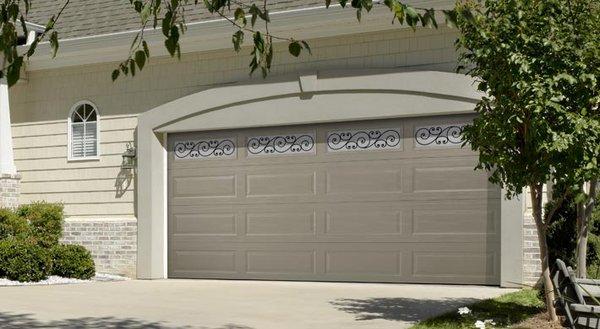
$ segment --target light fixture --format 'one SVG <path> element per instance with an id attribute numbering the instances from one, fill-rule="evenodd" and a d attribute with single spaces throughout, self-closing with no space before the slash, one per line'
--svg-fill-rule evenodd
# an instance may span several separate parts
<path id="1" fill-rule="evenodd" d="M 126 151 L 122 154 L 122 162 L 121 167 L 124 169 L 134 169 L 136 164 L 136 150 L 134 146 L 129 143 L 128 142 Z"/>

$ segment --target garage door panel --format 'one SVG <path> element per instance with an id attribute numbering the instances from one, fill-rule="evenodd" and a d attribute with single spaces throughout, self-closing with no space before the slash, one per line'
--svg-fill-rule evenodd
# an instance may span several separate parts
<path id="1" fill-rule="evenodd" d="M 375 193 L 380 194 L 384 193 L 389 194 L 402 193 L 402 174 L 401 169 L 385 166 L 356 166 L 352 168 L 329 168 L 326 173 L 326 189 L 325 194 L 330 195 L 354 195 L 371 194 Z"/>
<path id="2" fill-rule="evenodd" d="M 493 284 L 498 274 L 496 244 L 489 245 L 487 249 L 481 250 L 481 244 L 458 243 L 454 244 L 398 243 L 357 244 L 347 243 L 328 244 L 324 243 L 308 244 L 282 243 L 240 244 L 202 244 L 199 251 L 179 251 L 169 266 L 169 276 L 174 277 L 213 277 L 255 279 L 275 279 L 333 281 L 405 282 Z M 177 265 L 179 261 L 185 262 L 182 266 Z M 198 262 L 190 265 L 190 261 Z"/>
<path id="3" fill-rule="evenodd" d="M 316 274 L 316 250 L 310 250 L 285 251 L 281 250 L 253 250 L 249 247 L 251 249 L 246 251 L 246 264 L 245 273 L 251 275 L 264 273 L 293 275 L 296 274 Z"/>
<path id="4" fill-rule="evenodd" d="M 418 168 L 413 168 L 413 192 L 434 192 L 457 191 L 486 191 L 490 189 L 488 176 L 481 172 L 474 172 L 473 165 L 461 167 L 440 167 Z"/>
<path id="5" fill-rule="evenodd" d="M 316 204 L 273 204 L 266 208 L 261 205 L 231 205 L 226 208 L 216 205 L 204 207 L 177 207 L 177 212 L 170 213 L 170 223 L 173 237 L 177 242 L 180 237 L 191 236 L 191 242 L 195 241 L 194 234 L 206 241 L 257 242 L 263 241 L 268 242 L 289 241 L 310 243 L 321 241 L 342 242 L 346 241 L 361 242 L 377 241 L 382 242 L 473 242 L 499 241 L 500 216 L 498 200 L 476 200 L 456 200 L 408 202 L 367 202 Z M 235 217 L 235 224 L 231 223 Z"/>
<path id="6" fill-rule="evenodd" d="M 459 123 L 468 121 L 468 116 L 427 118 L 220 131 L 213 137 L 235 141 L 235 151 L 224 157 L 180 159 L 173 153 L 174 141 L 211 139 L 211 132 L 178 134 L 169 139 L 169 239 L 169 276 L 187 278 L 269 279 L 287 280 L 450 283 L 495 284 L 499 282 L 500 208 L 500 190 L 489 183 L 487 174 L 473 170 L 478 157 L 468 149 L 461 149 L 455 140 L 444 142 L 444 132 Z M 313 139 L 314 145 L 308 144 L 306 151 L 293 143 L 300 138 Z M 416 130 L 426 127 L 433 135 L 415 136 Z M 327 139 L 335 134 L 342 140 L 330 145 Z M 394 137 L 388 141 L 380 135 L 389 130 Z M 252 155 L 245 145 L 252 139 Z M 345 150 L 333 149 L 341 145 Z"/>
<path id="7" fill-rule="evenodd" d="M 308 172 L 289 172 L 283 173 L 257 174 L 248 173 L 246 177 L 247 195 L 248 198 L 257 197 L 274 197 L 294 195 L 295 196 L 312 196 L 316 194 L 316 172 L 312 171 Z"/>
<path id="8" fill-rule="evenodd" d="M 398 251 L 389 251 L 349 250 L 340 251 L 332 250 L 325 250 L 325 267 L 324 269 L 325 275 L 348 275 L 359 274 L 381 276 L 392 276 L 401 277 L 401 272 L 402 252 Z"/>
<path id="9" fill-rule="evenodd" d="M 177 265 L 176 267 L 177 271 L 183 271 L 200 273 L 204 272 L 221 273 L 236 273 L 236 250 L 198 250 L 188 251 L 184 250 L 182 251 L 176 251 L 172 253 L 171 258 L 172 262 Z"/>
<path id="10" fill-rule="evenodd" d="M 341 194 L 333 195 L 322 195 L 317 193 L 315 196 L 297 195 L 264 196 L 244 197 L 238 196 L 237 198 L 231 197 L 196 197 L 186 196 L 174 197 L 170 199 L 169 206 L 184 207 L 210 207 L 217 205 L 230 207 L 245 206 L 262 206 L 267 205 L 271 206 L 291 204 L 327 204 L 358 203 L 363 202 L 378 203 L 397 202 L 395 203 L 422 202 L 427 201 L 431 202 L 455 200 L 464 202 L 468 200 L 484 203 L 497 200 L 501 195 L 500 191 L 458 191 L 436 192 L 404 193 L 369 193 L 345 195 Z"/>
<path id="11" fill-rule="evenodd" d="M 357 209 L 350 207 L 340 207 L 326 210 L 325 211 L 325 229 L 324 234 L 330 236 L 365 235 L 369 236 L 376 235 L 382 235 L 386 236 L 393 235 L 400 235 L 405 231 L 404 224 L 406 214 L 406 210 L 398 209 L 375 209 L 365 208 Z"/>
<path id="12" fill-rule="evenodd" d="M 173 184 L 171 194 L 174 198 L 181 197 L 212 198 L 222 198 L 224 197 L 235 198 L 237 194 L 236 182 L 237 180 L 235 175 L 217 175 L 213 176 L 205 176 L 179 177 L 171 179 Z"/>
<path id="13" fill-rule="evenodd" d="M 171 220 L 171 233 L 176 236 L 185 234 L 190 235 L 219 236 L 238 236 L 238 213 L 218 213 L 196 212 L 198 213 L 186 214 L 174 214 L 170 216 Z"/>
<path id="14" fill-rule="evenodd" d="M 248 211 L 246 214 L 246 226 L 245 236 L 285 236 L 289 237 L 290 235 L 313 236 L 317 235 L 317 216 L 314 208 L 309 208 L 304 211 L 292 210 L 293 209 L 274 212 L 256 212 Z"/>
<path id="15" fill-rule="evenodd" d="M 490 280 L 498 275 L 497 264 L 496 260 L 499 255 L 495 252 L 476 251 L 470 252 L 466 251 L 460 252 L 453 252 L 436 250 L 430 251 L 418 251 L 413 254 L 413 276 L 424 279 L 435 280 L 443 280 L 446 278 L 460 277 L 466 280 L 470 278 L 475 279 L 485 279 Z"/>

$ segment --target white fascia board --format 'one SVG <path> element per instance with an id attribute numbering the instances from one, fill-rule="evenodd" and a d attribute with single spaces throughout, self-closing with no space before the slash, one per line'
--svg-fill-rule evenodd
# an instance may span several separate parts
<path id="1" fill-rule="evenodd" d="M 45 26 L 29 22 L 26 21 L 25 24 L 28 29 L 36 32 L 40 33 L 45 31 Z"/>
<path id="2" fill-rule="evenodd" d="M 404 28 L 398 24 L 391 24 L 392 15 L 388 9 L 382 6 L 375 8 L 369 13 L 364 13 L 361 23 L 357 21 L 354 9 L 331 5 L 328 9 L 322 6 L 271 13 L 270 32 L 275 35 L 288 36 L 297 39 L 309 39 Z M 28 60 L 27 71 L 100 63 L 124 61 L 128 53 L 132 41 L 138 31 L 127 31 L 117 33 L 61 40 L 59 50 L 56 58 L 52 59 L 50 46 L 48 42 L 40 43 L 35 55 Z M 231 35 L 236 29 L 231 23 L 224 19 L 215 19 L 188 24 L 188 29 L 181 39 L 182 52 L 186 53 L 224 49 L 232 49 Z M 160 29 L 145 30 L 145 37 L 149 45 L 153 57 L 168 56 L 167 52 L 163 45 L 164 38 Z"/>

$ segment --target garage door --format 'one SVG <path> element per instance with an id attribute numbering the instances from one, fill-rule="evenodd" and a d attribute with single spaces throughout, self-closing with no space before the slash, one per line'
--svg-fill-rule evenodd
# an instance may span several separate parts
<path id="1" fill-rule="evenodd" d="M 443 283 L 499 284 L 500 191 L 488 183 L 486 174 L 472 170 L 476 162 L 476 154 L 460 147 L 462 128 L 470 117 L 453 116 L 412 119 L 356 122 L 177 134 L 169 134 L 168 274 L 174 278 L 202 278 Z"/>

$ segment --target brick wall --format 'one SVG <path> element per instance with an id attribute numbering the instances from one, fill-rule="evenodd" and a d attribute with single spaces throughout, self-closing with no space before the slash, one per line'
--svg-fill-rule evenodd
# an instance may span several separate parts
<path id="1" fill-rule="evenodd" d="M 18 175 L 1 174 L 0 179 L 0 208 L 14 208 L 18 207 L 19 203 L 20 191 L 20 179 L 22 178 Z"/>
<path id="2" fill-rule="evenodd" d="M 135 277 L 136 271 L 137 235 L 137 223 L 135 218 L 129 219 L 67 219 L 64 224 L 63 243 L 79 244 L 84 246 L 92 253 L 96 266 L 97 273 L 107 273 Z"/>
<path id="3" fill-rule="evenodd" d="M 537 230 L 532 214 L 529 212 L 524 215 L 523 236 L 523 284 L 528 285 L 534 285 L 539 279 L 541 275 L 541 270 L 540 251 Z"/>
<path id="4" fill-rule="evenodd" d="M 525 205 L 524 208 L 525 212 L 523 218 L 523 269 L 523 284 L 528 285 L 533 285 L 537 283 L 542 273 L 541 269 L 540 252 L 537 230 L 532 212 L 530 194 L 527 188 L 523 193 Z M 542 201 L 543 205 L 548 201 L 547 193 L 550 193 L 545 185 Z"/>

